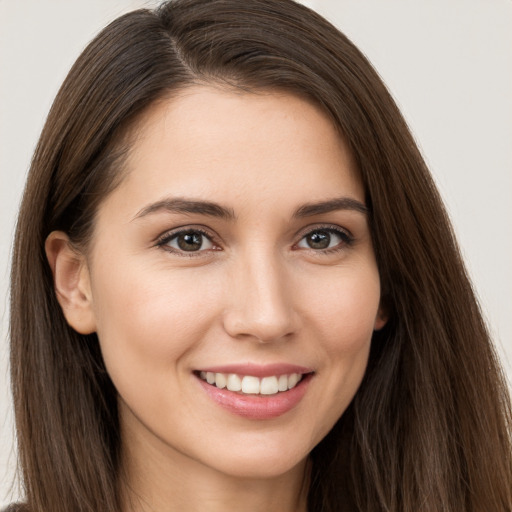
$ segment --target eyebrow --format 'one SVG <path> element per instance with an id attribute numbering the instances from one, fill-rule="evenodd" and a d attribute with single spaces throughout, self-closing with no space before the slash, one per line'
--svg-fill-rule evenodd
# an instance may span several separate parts
<path id="1" fill-rule="evenodd" d="M 319 202 L 306 204 L 300 207 L 294 212 L 293 217 L 298 218 L 303 218 L 332 212 L 340 210 L 351 210 L 356 211 L 365 215 L 369 214 L 369 209 L 361 202 L 355 199 L 347 197 L 341 197 Z"/>
<path id="2" fill-rule="evenodd" d="M 198 214 L 232 221 L 237 219 L 233 209 L 222 206 L 214 202 L 182 198 L 167 198 L 151 204 L 141 209 L 135 216 L 133 220 L 141 218 L 151 214 L 163 211 L 173 213 Z M 352 210 L 367 215 L 369 210 L 362 202 L 348 197 L 341 197 L 320 202 L 304 204 L 293 213 L 293 218 L 303 218 L 327 213 L 339 210 Z"/>
<path id="3" fill-rule="evenodd" d="M 221 218 L 227 220 L 234 220 L 236 216 L 233 210 L 222 206 L 214 202 L 181 198 L 167 198 L 151 204 L 143 208 L 135 215 L 134 220 L 155 213 L 163 211 L 173 213 L 198 214 L 213 217 Z"/>

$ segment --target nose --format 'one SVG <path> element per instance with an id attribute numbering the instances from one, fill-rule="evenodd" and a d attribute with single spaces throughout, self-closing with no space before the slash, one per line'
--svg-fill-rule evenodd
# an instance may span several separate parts
<path id="1" fill-rule="evenodd" d="M 231 337 L 239 339 L 252 339 L 261 343 L 266 343 L 290 338 L 297 330 L 299 319 L 293 305 L 293 288 L 290 276 L 279 258 L 259 253 L 239 260 L 230 273 L 229 282 L 230 286 L 226 289 L 228 306 L 224 312 L 224 328 Z"/>

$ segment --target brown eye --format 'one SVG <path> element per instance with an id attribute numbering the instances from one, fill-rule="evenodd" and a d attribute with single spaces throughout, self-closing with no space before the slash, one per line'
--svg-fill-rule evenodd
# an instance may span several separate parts
<path id="1" fill-rule="evenodd" d="M 214 245 L 206 235 L 199 231 L 191 231 L 177 233 L 171 236 L 165 243 L 165 245 L 177 251 L 196 252 L 203 250 L 211 249 Z"/>
<path id="2" fill-rule="evenodd" d="M 317 231 L 310 234 L 305 237 L 306 242 L 309 247 L 315 249 L 324 249 L 329 248 L 331 241 L 331 234 L 325 231 Z"/>
<path id="3" fill-rule="evenodd" d="M 350 244 L 352 240 L 348 234 L 340 230 L 331 228 L 316 229 L 306 234 L 299 242 L 297 246 L 301 248 L 312 249 L 320 251 L 339 247 L 343 247 Z"/>

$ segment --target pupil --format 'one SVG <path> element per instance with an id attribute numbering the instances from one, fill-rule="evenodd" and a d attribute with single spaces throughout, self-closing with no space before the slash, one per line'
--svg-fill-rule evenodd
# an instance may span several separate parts
<path id="1" fill-rule="evenodd" d="M 329 247 L 330 241 L 330 236 L 328 232 L 322 231 L 318 231 L 311 234 L 308 238 L 308 243 L 311 248 L 318 249 L 324 249 Z"/>
<path id="2" fill-rule="evenodd" d="M 187 251 L 196 251 L 200 249 L 202 244 L 202 235 L 199 233 L 188 233 L 182 235 L 178 237 L 178 245 L 182 250 Z"/>

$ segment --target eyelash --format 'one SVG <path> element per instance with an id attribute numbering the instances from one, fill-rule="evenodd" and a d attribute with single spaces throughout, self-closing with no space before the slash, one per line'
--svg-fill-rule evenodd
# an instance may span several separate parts
<path id="1" fill-rule="evenodd" d="M 215 237 L 209 232 L 199 227 L 189 227 L 182 229 L 178 229 L 177 231 L 167 232 L 158 238 L 155 245 L 168 252 L 185 257 L 197 257 L 202 256 L 205 250 L 191 251 L 180 250 L 167 246 L 173 239 L 177 239 L 180 235 L 191 234 L 200 234 L 208 240 L 209 240 L 214 247 L 218 247 L 215 241 Z M 217 248 L 213 249 L 207 249 L 208 251 L 215 250 L 220 250 Z"/>
<path id="2" fill-rule="evenodd" d="M 215 240 L 215 237 L 209 232 L 199 227 L 187 227 L 187 228 L 165 233 L 157 239 L 155 246 L 159 247 L 164 250 L 183 257 L 198 257 L 203 256 L 206 251 L 214 251 L 221 250 Z M 333 225 L 321 225 L 302 231 L 298 242 L 294 244 L 293 249 L 300 250 L 298 244 L 309 235 L 319 232 L 324 232 L 338 236 L 342 241 L 334 247 L 322 249 L 304 248 L 317 254 L 332 254 L 345 250 L 354 243 L 354 238 L 348 231 Z M 174 248 L 167 246 L 171 241 L 184 234 L 199 234 L 206 238 L 215 247 L 212 248 L 194 251 L 187 251 Z"/>
<path id="3" fill-rule="evenodd" d="M 334 247 L 322 249 L 306 248 L 314 253 L 323 255 L 337 253 L 347 249 L 354 244 L 354 238 L 349 231 L 334 225 L 318 225 L 320 226 L 309 227 L 300 234 L 300 240 L 293 246 L 295 247 L 309 235 L 320 232 L 325 232 L 331 235 L 333 234 L 337 236 L 341 239 L 341 242 Z"/>

